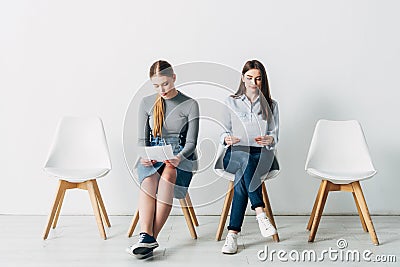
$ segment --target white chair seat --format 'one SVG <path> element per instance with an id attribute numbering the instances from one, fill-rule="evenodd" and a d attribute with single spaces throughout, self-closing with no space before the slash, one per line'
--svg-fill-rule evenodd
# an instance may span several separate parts
<path id="1" fill-rule="evenodd" d="M 84 182 L 93 179 L 99 178 L 107 174 L 111 169 L 111 162 L 104 130 L 103 124 L 100 118 L 94 117 L 72 117 L 66 116 L 61 119 L 58 126 L 55 138 L 46 163 L 44 169 L 49 175 L 65 181 L 76 183 Z"/>
<path id="2" fill-rule="evenodd" d="M 315 128 L 306 162 L 305 169 L 311 176 L 338 184 L 348 184 L 352 182 L 366 179 L 374 176 L 377 172 L 373 165 L 361 126 L 358 121 L 353 120 L 345 121 L 339 121 L 319 120 Z"/>
<path id="3" fill-rule="evenodd" d="M 319 170 L 312 168 L 307 168 L 307 173 L 316 178 L 327 180 L 333 183 L 338 184 L 347 184 L 356 181 L 364 180 L 370 178 L 376 174 L 376 170 L 362 171 L 364 170 L 349 172 L 350 171 L 342 172 L 341 172 L 337 170 L 332 171 L 324 170 Z"/>
<path id="4" fill-rule="evenodd" d="M 110 170 L 111 169 L 103 168 L 79 169 L 69 169 L 61 168 L 47 167 L 43 169 L 49 174 L 49 175 L 57 177 L 57 178 L 71 182 L 82 182 L 93 179 L 99 178 L 107 174 Z"/>

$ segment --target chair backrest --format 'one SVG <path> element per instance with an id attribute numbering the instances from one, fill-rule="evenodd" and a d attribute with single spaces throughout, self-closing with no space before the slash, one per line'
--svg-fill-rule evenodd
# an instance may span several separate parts
<path id="1" fill-rule="evenodd" d="M 213 163 L 214 169 L 224 169 L 223 162 L 223 158 L 225 154 L 226 150 L 225 146 L 221 144 L 219 144 L 217 148 L 217 149 L 214 161 Z"/>
<path id="2" fill-rule="evenodd" d="M 341 121 L 319 120 L 316 125 L 312 140 L 310 146 L 305 166 L 305 170 L 312 169 L 342 173 L 352 173 L 362 171 L 375 171 L 369 152 L 367 144 L 360 124 L 357 120 Z"/>
<path id="3" fill-rule="evenodd" d="M 54 140 L 49 153 L 45 166 L 45 168 L 85 169 L 100 168 L 111 169 L 111 162 L 103 125 L 102 120 L 97 117 L 76 117 L 69 116 L 61 118 L 59 122 Z"/>

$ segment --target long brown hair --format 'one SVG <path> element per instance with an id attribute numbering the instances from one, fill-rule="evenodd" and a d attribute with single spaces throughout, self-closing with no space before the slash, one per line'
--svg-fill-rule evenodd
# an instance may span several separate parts
<path id="1" fill-rule="evenodd" d="M 269 86 L 267 73 L 265 68 L 261 62 L 257 60 L 248 60 L 245 64 L 242 70 L 242 75 L 244 75 L 248 70 L 253 69 L 258 69 L 261 74 L 261 83 L 260 90 L 262 94 L 259 98 L 260 100 L 260 110 L 258 114 L 262 114 L 263 121 L 268 119 L 268 111 L 267 104 L 272 113 L 273 108 L 272 105 L 272 100 Z M 239 87 L 236 93 L 231 96 L 237 98 L 245 94 L 246 90 L 245 85 L 242 79 L 240 81 Z"/>
<path id="2" fill-rule="evenodd" d="M 153 109 L 154 123 L 152 132 L 153 136 L 162 136 L 162 128 L 164 120 L 164 100 L 158 93 Z M 157 75 L 162 76 L 173 77 L 174 73 L 174 72 L 171 65 L 167 61 L 159 60 L 155 62 L 154 62 L 150 68 L 149 74 L 150 78 L 157 74 Z"/>

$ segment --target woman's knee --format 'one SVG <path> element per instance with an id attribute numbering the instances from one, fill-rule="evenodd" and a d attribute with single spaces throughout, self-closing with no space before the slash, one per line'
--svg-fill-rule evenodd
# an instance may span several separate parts
<path id="1" fill-rule="evenodd" d="M 141 183 L 141 187 L 157 187 L 159 179 L 159 175 L 156 173 L 154 174 L 149 176 L 143 179 L 143 181 Z"/>
<path id="2" fill-rule="evenodd" d="M 175 184 L 176 180 L 177 173 L 175 168 L 167 166 L 164 169 L 163 174 L 162 172 L 161 179 L 162 179 L 167 182 Z"/>

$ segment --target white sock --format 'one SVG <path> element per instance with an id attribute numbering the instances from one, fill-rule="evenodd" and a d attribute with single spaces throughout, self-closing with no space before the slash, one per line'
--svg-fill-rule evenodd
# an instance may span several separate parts
<path id="1" fill-rule="evenodd" d="M 257 220 L 258 219 L 266 218 L 266 216 L 265 212 L 263 212 L 256 215 Z"/>

